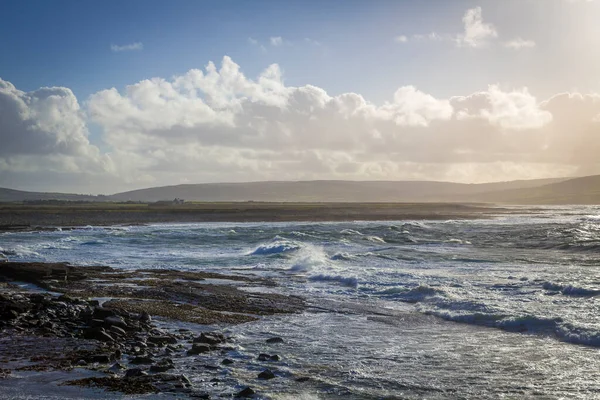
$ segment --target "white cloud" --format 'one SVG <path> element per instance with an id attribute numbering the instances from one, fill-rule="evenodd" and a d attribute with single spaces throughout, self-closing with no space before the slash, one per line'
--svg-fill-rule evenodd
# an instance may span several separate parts
<path id="1" fill-rule="evenodd" d="M 385 104 L 376 105 L 357 93 L 344 93 L 333 96 L 317 86 L 285 86 L 280 68 L 273 63 L 255 79 L 247 78 L 236 63 L 226 56 L 219 67 L 210 62 L 204 70 L 193 70 L 171 79 L 154 78 L 133 84 L 120 91 L 113 88 L 94 93 L 86 103 L 87 121 L 71 91 L 64 88 L 41 89 L 30 93 L 21 92 L 8 82 L 0 81 L 0 140 L 0 173 L 4 182 L 36 179 L 48 182 L 111 182 L 110 190 L 129 185 L 157 185 L 186 180 L 193 182 L 281 179 L 425 179 L 477 181 L 558 176 L 583 171 L 598 171 L 600 95 L 560 94 L 541 102 L 525 88 L 513 89 L 492 85 L 480 92 L 445 99 L 423 92 L 412 86 L 399 87 Z M 102 129 L 104 154 L 89 142 L 86 126 L 91 120 Z"/>
<path id="2" fill-rule="evenodd" d="M 143 43 L 139 42 L 123 45 L 118 45 L 112 44 L 110 47 L 113 52 L 135 51 L 137 51 L 143 50 Z"/>
<path id="3" fill-rule="evenodd" d="M 280 36 L 276 37 L 270 37 L 270 42 L 271 46 L 275 46 L 275 47 L 283 45 L 284 42 L 283 41 L 282 37 L 278 37 Z"/>
<path id="4" fill-rule="evenodd" d="M 115 169 L 109 155 L 102 155 L 97 147 L 90 144 L 84 115 L 74 94 L 70 89 L 61 87 L 46 87 L 30 92 L 22 92 L 9 82 L 0 79 L 0 175 L 3 180 L 19 182 L 20 179 L 35 179 L 50 174 L 68 174 L 74 181 L 76 177 L 111 174 Z"/>
<path id="5" fill-rule="evenodd" d="M 394 38 L 395 41 L 399 43 L 406 43 L 408 40 L 407 36 L 403 35 L 399 35 Z"/>
<path id="6" fill-rule="evenodd" d="M 251 37 L 248 37 L 248 43 L 250 43 L 252 45 L 258 45 L 258 41 L 255 39 Z"/>
<path id="7" fill-rule="evenodd" d="M 498 33 L 492 24 L 483 22 L 482 11 L 481 7 L 477 7 L 472 9 L 468 9 L 463 16 L 464 33 L 459 35 L 457 39 L 457 43 L 462 46 L 473 47 L 482 47 L 488 45 L 491 39 L 498 37 Z"/>
<path id="8" fill-rule="evenodd" d="M 484 48 L 497 41 L 499 34 L 494 25 L 483 21 L 482 10 L 481 6 L 466 10 L 462 20 L 464 32 L 457 34 L 441 34 L 434 31 L 428 34 L 416 34 L 412 35 L 412 39 L 423 41 L 423 40 L 436 41 L 451 42 L 459 47 L 480 48 Z M 521 38 L 517 38 L 503 43 L 505 47 L 517 50 L 525 48 L 532 48 L 537 44 L 532 40 L 526 40 Z M 407 40 L 406 36 L 398 36 L 395 40 L 402 42 Z M 397 38 L 406 38 L 404 40 Z"/>
<path id="9" fill-rule="evenodd" d="M 510 41 L 506 42 L 503 43 L 504 46 L 515 50 L 519 50 L 525 48 L 532 48 L 536 46 L 535 42 L 531 40 L 525 40 L 521 38 L 517 38 Z"/>

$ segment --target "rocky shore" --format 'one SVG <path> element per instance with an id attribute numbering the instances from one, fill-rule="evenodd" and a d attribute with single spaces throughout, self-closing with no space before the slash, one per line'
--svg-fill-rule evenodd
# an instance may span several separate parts
<path id="1" fill-rule="evenodd" d="M 23 379 L 14 376 L 27 371 L 43 374 L 52 371 L 86 371 L 87 376 L 77 379 L 64 379 L 59 385 L 88 387 L 126 394 L 146 394 L 161 393 L 194 398 L 229 397 L 254 397 L 256 389 L 239 383 L 231 372 L 235 369 L 244 369 L 248 360 L 240 357 L 236 347 L 236 339 L 225 332 L 228 325 L 248 322 L 267 315 L 301 312 L 305 304 L 301 298 L 274 294 L 243 291 L 240 286 L 273 286 L 272 282 L 262 279 L 210 273 L 163 270 L 122 271 L 107 267 L 77 267 L 60 263 L 26 263 L 6 262 L 0 264 L 0 380 Z M 264 337 L 264 353 L 255 354 L 252 370 L 257 382 L 265 383 L 274 378 L 306 381 L 306 377 L 278 376 L 277 365 L 282 357 L 272 351 L 285 345 L 285 339 L 278 337 Z M 256 363 L 262 367 L 256 372 Z"/>

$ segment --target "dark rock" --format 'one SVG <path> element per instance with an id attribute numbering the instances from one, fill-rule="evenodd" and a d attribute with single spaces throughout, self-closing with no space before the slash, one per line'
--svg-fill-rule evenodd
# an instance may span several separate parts
<path id="1" fill-rule="evenodd" d="M 128 369 L 125 373 L 124 377 L 127 378 L 137 377 L 147 375 L 142 369 L 138 368 L 131 368 L 133 369 Z"/>
<path id="2" fill-rule="evenodd" d="M 111 361 L 111 357 L 109 355 L 105 354 L 102 354 L 98 355 L 94 355 L 89 358 L 89 362 L 96 363 L 100 363 L 105 364 L 110 362 Z"/>
<path id="3" fill-rule="evenodd" d="M 102 307 L 95 307 L 94 310 L 94 318 L 103 320 L 108 317 L 116 316 L 117 315 L 115 311 L 114 310 Z"/>
<path id="4" fill-rule="evenodd" d="M 110 325 L 109 331 L 112 333 L 114 333 L 121 336 L 125 336 L 127 335 L 126 331 L 119 327 L 115 325 L 111 326 Z"/>
<path id="5" fill-rule="evenodd" d="M 161 372 L 165 372 L 169 370 L 174 368 L 174 365 L 170 364 L 166 364 L 162 365 L 152 365 L 150 368 L 150 372 L 154 372 L 157 373 Z"/>
<path id="6" fill-rule="evenodd" d="M 105 342 L 112 342 L 115 340 L 112 336 L 105 332 L 103 328 L 93 327 L 95 328 L 90 328 L 85 330 L 83 336 L 87 339 L 93 339 Z"/>
<path id="7" fill-rule="evenodd" d="M 222 362 L 222 364 L 226 365 L 230 365 L 234 363 L 234 361 L 230 359 L 224 359 Z"/>
<path id="8" fill-rule="evenodd" d="M 149 336 L 147 339 L 148 342 L 161 346 L 168 344 L 177 344 L 178 340 L 174 337 L 168 336 Z"/>
<path id="9" fill-rule="evenodd" d="M 139 317 L 139 320 L 143 322 L 150 322 L 151 320 L 151 316 L 145 311 L 141 313 Z"/>
<path id="10" fill-rule="evenodd" d="M 153 359 L 149 357 L 137 356 L 130 361 L 130 364 L 150 364 L 154 363 L 154 360 Z"/>
<path id="11" fill-rule="evenodd" d="M 105 318 L 104 319 L 104 324 L 109 327 L 112 326 L 116 326 L 125 329 L 129 327 L 122 317 L 118 316 L 110 316 Z"/>
<path id="12" fill-rule="evenodd" d="M 118 363 L 113 364 L 110 368 L 112 370 L 119 370 L 126 369 L 124 368 L 126 367 L 121 364 L 117 362 Z"/>
<path id="13" fill-rule="evenodd" d="M 236 394 L 236 397 L 252 397 L 255 393 L 255 391 L 249 387 L 246 387 Z"/>
<path id="14" fill-rule="evenodd" d="M 205 343 L 210 345 L 214 345 L 222 343 L 226 341 L 225 337 L 222 334 L 214 332 L 210 332 L 212 333 L 201 333 L 201 335 L 193 340 L 194 343 Z"/>
<path id="15" fill-rule="evenodd" d="M 306 382 L 310 380 L 310 378 L 308 377 L 299 377 L 294 380 L 297 382 Z"/>
<path id="16" fill-rule="evenodd" d="M 205 364 L 204 367 L 205 369 L 214 370 L 218 370 L 219 368 L 218 366 L 207 364 Z"/>
<path id="17" fill-rule="evenodd" d="M 280 337 L 273 337 L 266 340 L 266 343 L 271 344 L 282 343 L 285 341 Z"/>
<path id="18" fill-rule="evenodd" d="M 278 355 L 271 355 L 264 353 L 260 353 L 258 357 L 258 360 L 261 361 L 278 361 L 280 360 L 280 356 Z"/>
<path id="19" fill-rule="evenodd" d="M 187 351 L 187 355 L 197 355 L 202 353 L 206 353 L 210 351 L 210 347 L 208 345 L 204 344 L 194 344 L 192 348 L 191 349 Z"/>
<path id="20" fill-rule="evenodd" d="M 270 370 L 269 369 L 265 369 L 265 370 L 258 374 L 258 378 L 261 379 L 267 380 L 275 378 L 275 374 Z"/>

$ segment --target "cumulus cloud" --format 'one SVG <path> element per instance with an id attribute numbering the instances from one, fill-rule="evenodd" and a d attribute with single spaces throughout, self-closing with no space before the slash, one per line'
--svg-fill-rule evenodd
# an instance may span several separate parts
<path id="1" fill-rule="evenodd" d="M 597 155 L 600 150 L 600 95 L 558 94 L 542 102 L 525 88 L 509 88 L 493 85 L 479 92 L 448 98 L 440 98 L 411 86 L 397 88 L 383 104 L 374 104 L 357 93 L 330 94 L 321 88 L 310 85 L 296 87 L 286 85 L 278 65 L 272 64 L 254 79 L 248 78 L 231 58 L 225 56 L 219 67 L 211 62 L 203 70 L 195 69 L 171 79 L 154 78 L 135 83 L 121 90 L 113 88 L 94 93 L 84 105 L 86 118 L 73 94 L 66 88 L 45 88 L 25 94 L 3 80 L 0 92 L 0 134 L 6 146 L 0 147 L 0 177 L 6 182 L 9 176 L 14 181 L 28 173 L 57 182 L 68 176 L 89 177 L 114 183 L 111 187 L 159 185 L 182 182 L 311 179 L 426 179 L 469 181 L 484 181 L 571 175 L 580 172 L 600 172 Z M 88 142 L 86 125 L 93 121 L 101 128 L 104 154 Z"/>
<path id="2" fill-rule="evenodd" d="M 122 45 L 118 45 L 112 44 L 110 47 L 113 52 L 135 51 L 137 51 L 143 50 L 143 43 L 139 42 L 134 43 Z"/>
<path id="3" fill-rule="evenodd" d="M 100 154 L 99 148 L 90 144 L 84 115 L 74 94 L 70 89 L 62 87 L 48 87 L 29 92 L 19 90 L 9 82 L 0 79 L 0 144 L 0 176 L 5 181 L 9 173 L 15 176 L 47 174 L 51 172 L 84 175 L 109 173 L 114 169 L 109 156 Z"/>

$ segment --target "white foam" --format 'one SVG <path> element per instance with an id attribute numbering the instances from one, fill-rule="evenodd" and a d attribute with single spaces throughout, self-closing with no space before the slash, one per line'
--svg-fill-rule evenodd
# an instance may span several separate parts
<path id="1" fill-rule="evenodd" d="M 270 243 L 259 245 L 255 250 L 250 253 L 250 255 L 268 255 L 279 254 L 299 250 L 302 246 L 295 242 L 283 239 L 277 239 Z"/>
<path id="2" fill-rule="evenodd" d="M 380 237 L 372 235 L 369 235 L 364 238 L 365 240 L 370 241 L 376 243 L 386 243 L 386 241 Z"/>
<path id="3" fill-rule="evenodd" d="M 600 295 L 600 289 L 587 288 L 570 285 L 559 284 L 550 282 L 545 282 L 542 286 L 545 290 L 552 291 L 560 292 L 564 295 L 568 296 L 581 297 L 590 297 Z"/>
<path id="4" fill-rule="evenodd" d="M 351 235 L 362 236 L 364 235 L 360 232 L 356 230 L 352 229 L 342 229 L 344 230 L 340 231 L 340 234 L 345 235 Z"/>

